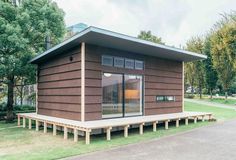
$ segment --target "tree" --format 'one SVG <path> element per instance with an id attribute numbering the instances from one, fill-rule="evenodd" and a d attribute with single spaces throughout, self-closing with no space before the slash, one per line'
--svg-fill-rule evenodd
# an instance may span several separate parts
<path id="1" fill-rule="evenodd" d="M 163 43 L 161 38 L 154 35 L 152 35 L 151 31 L 141 31 L 139 35 L 138 34 L 138 38 L 149 41 L 160 44 L 165 44 L 164 41 Z"/>
<path id="2" fill-rule="evenodd" d="M 212 57 L 211 52 L 211 45 L 209 37 L 207 37 L 205 41 L 204 49 L 204 53 L 207 55 L 207 59 L 203 61 L 205 65 L 204 64 L 204 68 L 206 73 L 206 86 L 210 94 L 210 98 L 212 99 L 212 93 L 214 88 L 215 90 L 217 83 L 218 79 L 216 70 L 213 67 Z"/>
<path id="3" fill-rule="evenodd" d="M 227 93 L 229 88 L 233 82 L 234 78 L 236 75 L 236 19 L 236 15 L 235 13 L 230 15 L 225 15 L 221 21 L 216 24 L 211 34 L 210 41 L 211 39 L 211 50 L 212 54 L 213 66 L 216 70 L 218 75 L 219 81 L 221 82 L 223 89 L 225 93 L 225 99 L 227 99 L 228 93 Z"/>
<path id="4" fill-rule="evenodd" d="M 191 67 L 193 68 L 192 71 L 190 70 L 191 77 L 195 79 L 198 86 L 198 87 L 200 98 L 202 98 L 202 89 L 204 85 L 205 76 L 204 65 L 203 61 L 194 61 L 196 62 L 191 62 L 193 66 Z M 204 52 L 203 53 L 204 46 L 204 42 L 201 38 L 197 37 L 193 37 L 187 42 L 186 47 L 187 45 L 187 50 L 198 53 L 203 54 Z"/>
<path id="5" fill-rule="evenodd" d="M 190 84 L 189 85 L 191 88 L 191 93 L 193 96 L 194 92 L 194 85 L 196 80 L 195 79 L 195 70 L 196 72 L 195 66 L 193 62 L 187 62 L 189 63 L 185 63 L 184 68 L 185 73 L 183 74 L 185 74 L 184 78 L 185 76 L 185 81 L 183 82 L 185 82 L 185 86 L 187 86 L 186 84 Z"/>
<path id="6" fill-rule="evenodd" d="M 28 62 L 34 55 L 45 50 L 45 37 L 50 36 L 54 44 L 58 43 L 64 34 L 65 28 L 64 19 L 63 21 L 64 14 L 62 10 L 57 7 L 56 3 L 49 0 L 24 0 L 21 4 L 17 6 L 11 1 L 0 0 L 0 47 L 0 77 L 7 86 L 7 121 L 9 122 L 13 120 L 14 87 L 16 83 L 17 78 L 22 77 L 27 81 L 34 79 L 36 70 L 34 66 L 30 65 Z"/>

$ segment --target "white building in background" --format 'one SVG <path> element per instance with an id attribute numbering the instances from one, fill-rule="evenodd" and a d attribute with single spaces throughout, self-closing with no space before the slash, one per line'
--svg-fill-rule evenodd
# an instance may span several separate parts
<path id="1" fill-rule="evenodd" d="M 66 34 L 65 39 L 67 39 L 71 37 L 85 29 L 88 28 L 88 25 L 87 25 L 83 23 L 77 23 L 79 24 L 75 24 L 66 28 Z"/>

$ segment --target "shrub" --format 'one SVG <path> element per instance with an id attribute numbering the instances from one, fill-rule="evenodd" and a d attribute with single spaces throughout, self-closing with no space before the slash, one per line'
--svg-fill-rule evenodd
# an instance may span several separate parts
<path id="1" fill-rule="evenodd" d="M 196 95 L 190 94 L 185 94 L 184 97 L 187 98 L 193 99 L 195 96 Z"/>

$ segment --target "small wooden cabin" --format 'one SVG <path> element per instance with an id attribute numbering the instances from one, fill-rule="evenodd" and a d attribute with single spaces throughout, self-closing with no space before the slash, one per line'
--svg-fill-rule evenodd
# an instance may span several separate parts
<path id="1" fill-rule="evenodd" d="M 110 118 L 117 118 L 133 116 L 153 115 L 183 112 L 183 88 L 184 62 L 199 60 L 206 58 L 206 56 L 163 45 L 158 44 L 95 27 L 89 27 L 73 37 L 50 49 L 34 58 L 31 63 L 38 65 L 37 102 L 37 114 L 74 120 L 83 121 L 99 120 Z"/>

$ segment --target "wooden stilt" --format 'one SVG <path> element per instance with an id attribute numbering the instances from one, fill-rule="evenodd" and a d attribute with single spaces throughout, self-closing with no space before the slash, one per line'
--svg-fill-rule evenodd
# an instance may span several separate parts
<path id="1" fill-rule="evenodd" d="M 68 129 L 65 125 L 64 128 L 64 139 L 68 139 Z"/>
<path id="2" fill-rule="evenodd" d="M 168 127 L 168 124 L 169 120 L 166 120 L 165 123 L 165 128 L 167 131 Z"/>
<path id="3" fill-rule="evenodd" d="M 211 115 L 210 113 L 208 121 L 209 119 L 209 122 L 212 118 L 212 113 Z"/>
<path id="4" fill-rule="evenodd" d="M 185 125 L 188 125 L 188 118 L 185 118 Z"/>
<path id="5" fill-rule="evenodd" d="M 111 131 L 112 127 L 108 127 L 106 130 L 106 137 L 108 141 L 111 140 Z"/>
<path id="6" fill-rule="evenodd" d="M 206 121 L 205 120 L 205 116 L 203 114 L 202 118 L 202 122 Z"/>
<path id="7" fill-rule="evenodd" d="M 17 115 L 18 119 L 18 126 L 20 126 L 20 115 Z"/>
<path id="8" fill-rule="evenodd" d="M 47 124 L 48 123 L 44 122 L 44 133 L 47 133 Z"/>
<path id="9" fill-rule="evenodd" d="M 126 125 L 124 128 L 124 136 L 125 138 L 128 137 L 128 131 L 129 125 Z"/>
<path id="10" fill-rule="evenodd" d="M 78 142 L 78 131 L 75 127 L 74 130 L 74 142 Z"/>
<path id="11" fill-rule="evenodd" d="M 158 121 L 154 122 L 153 123 L 153 131 L 156 132 L 157 130 L 157 125 Z"/>
<path id="12" fill-rule="evenodd" d="M 197 117 L 194 117 L 194 122 L 196 125 L 197 121 Z"/>
<path id="13" fill-rule="evenodd" d="M 27 118 L 23 117 L 23 128 L 27 127 L 26 126 L 26 119 Z"/>
<path id="14" fill-rule="evenodd" d="M 176 119 L 176 126 L 178 129 L 179 125 L 179 119 Z"/>
<path id="15" fill-rule="evenodd" d="M 139 134 L 142 135 L 143 133 L 143 129 L 144 123 L 141 123 L 139 126 Z"/>
<path id="16" fill-rule="evenodd" d="M 35 121 L 36 125 L 36 131 L 39 131 L 39 121 L 37 120 Z"/>
<path id="17" fill-rule="evenodd" d="M 29 127 L 28 125 L 29 129 L 32 129 L 32 122 L 30 118 L 28 119 L 28 123 Z"/>
<path id="18" fill-rule="evenodd" d="M 86 140 L 86 145 L 90 144 L 90 131 L 86 131 L 85 133 L 86 133 L 85 137 L 86 135 L 85 139 L 86 137 L 85 142 Z"/>
<path id="19" fill-rule="evenodd" d="M 57 132 L 57 128 L 56 124 L 53 124 L 53 136 L 56 136 Z"/>

